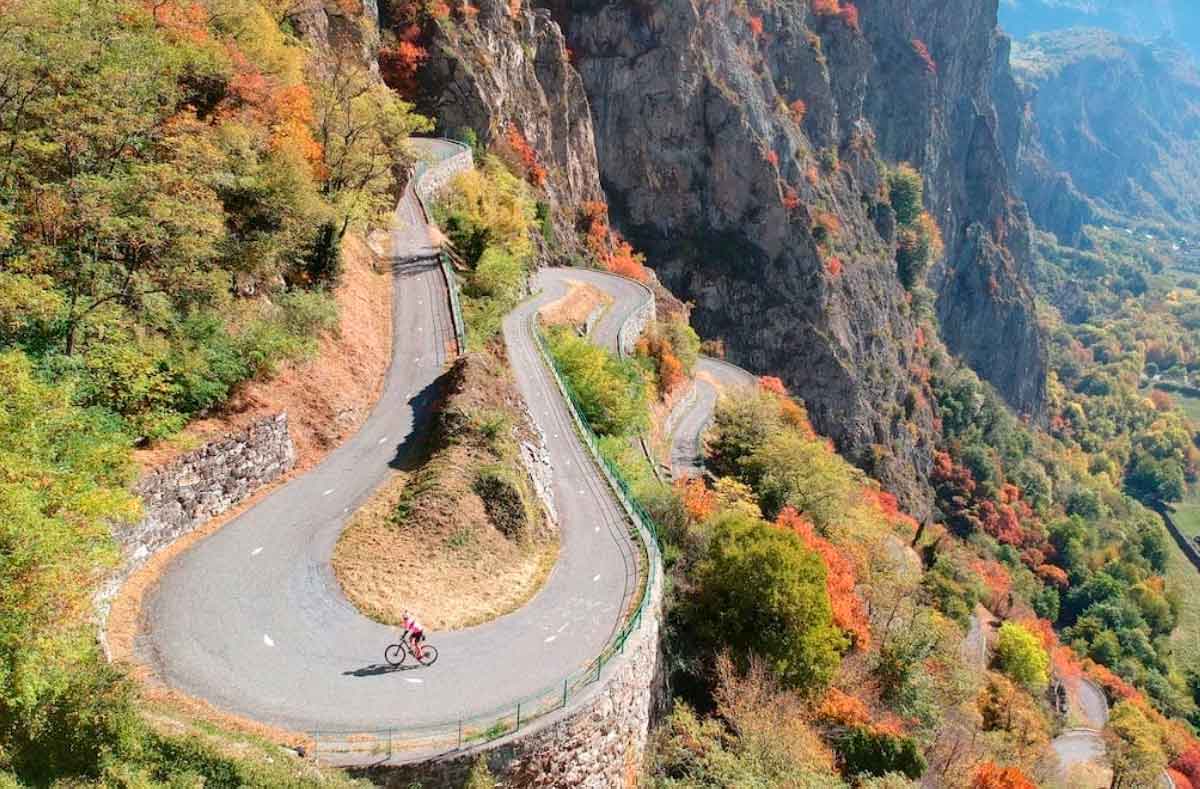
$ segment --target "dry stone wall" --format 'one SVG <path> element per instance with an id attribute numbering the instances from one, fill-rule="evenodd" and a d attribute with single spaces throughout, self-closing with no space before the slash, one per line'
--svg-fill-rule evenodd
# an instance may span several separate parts
<path id="1" fill-rule="evenodd" d="M 416 186 L 416 194 L 426 207 L 447 187 L 454 176 L 473 167 L 473 156 L 471 150 L 464 146 L 459 153 L 431 165 L 420 174 Z"/>
<path id="2" fill-rule="evenodd" d="M 120 565 L 100 591 L 96 602 L 102 627 L 112 598 L 125 580 L 153 555 L 210 519 L 229 510 L 263 486 L 277 479 L 295 466 L 295 449 L 289 433 L 286 412 L 256 420 L 245 428 L 186 453 L 165 465 L 147 472 L 135 485 L 134 492 L 143 502 L 143 518 L 135 524 L 114 526 L 113 533 L 122 554 Z"/>
<path id="3" fill-rule="evenodd" d="M 417 784 L 425 789 L 455 789 L 462 786 L 471 767 L 481 755 L 502 786 L 547 789 L 612 789 L 636 786 L 651 725 L 664 706 L 666 695 L 660 643 L 662 576 L 659 572 L 642 625 L 630 638 L 623 653 L 615 657 L 596 683 L 559 713 L 539 720 L 531 727 L 490 744 L 429 761 L 397 766 L 378 766 L 360 772 L 379 786 L 391 789 L 405 789 Z"/>

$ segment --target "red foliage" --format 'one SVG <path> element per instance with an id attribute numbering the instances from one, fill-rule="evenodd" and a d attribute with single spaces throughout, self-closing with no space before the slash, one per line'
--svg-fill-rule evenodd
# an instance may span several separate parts
<path id="1" fill-rule="evenodd" d="M 1172 761 L 1171 766 L 1177 787 L 1200 787 L 1200 746 L 1194 744 Z"/>
<path id="2" fill-rule="evenodd" d="M 789 104 L 789 113 L 792 119 L 797 125 L 802 124 L 807 113 L 807 107 L 806 102 L 801 99 L 796 99 Z"/>
<path id="3" fill-rule="evenodd" d="M 422 46 L 409 40 L 402 39 L 393 47 L 380 48 L 379 55 L 381 71 L 385 83 L 403 96 L 411 96 L 417 92 L 417 75 L 420 69 L 428 61 L 428 51 Z"/>
<path id="4" fill-rule="evenodd" d="M 1183 774 L 1172 768 L 1167 771 L 1173 782 L 1176 789 L 1195 789 L 1195 783 Z"/>
<path id="5" fill-rule="evenodd" d="M 926 72 L 932 75 L 937 74 L 938 68 L 926 44 L 920 39 L 914 38 L 911 43 L 914 51 L 924 65 Z"/>
<path id="6" fill-rule="evenodd" d="M 915 331 L 914 338 L 914 346 L 918 349 L 924 349 L 927 342 L 923 327 L 918 326 Z"/>
<path id="7" fill-rule="evenodd" d="M 972 563 L 971 567 L 981 578 L 988 592 L 987 607 L 993 611 L 999 611 L 1007 606 L 1008 597 L 1012 587 L 1011 577 L 1006 568 L 998 562 L 989 560 L 977 560 Z"/>
<path id="8" fill-rule="evenodd" d="M 836 256 L 830 256 L 825 262 L 825 267 L 826 271 L 830 276 L 835 278 L 839 276 L 843 269 L 843 264 L 840 258 Z"/>
<path id="9" fill-rule="evenodd" d="M 763 35 L 764 29 L 763 21 L 761 16 L 750 16 L 747 21 L 751 31 L 755 38 L 759 38 Z"/>
<path id="10" fill-rule="evenodd" d="M 787 507 L 777 517 L 776 526 L 795 532 L 810 550 L 815 551 L 824 561 L 827 571 L 826 585 L 831 604 L 834 623 L 849 635 L 856 649 L 865 649 L 869 644 L 870 639 L 869 622 L 861 600 L 855 592 L 856 577 L 853 563 L 832 543 L 816 534 L 813 524 L 791 507 Z"/>
<path id="11" fill-rule="evenodd" d="M 547 176 L 547 170 L 539 163 L 537 154 L 527 140 L 522 132 L 515 124 L 510 122 L 506 132 L 506 140 L 519 159 L 526 172 L 527 179 L 536 187 L 544 186 Z"/>
<path id="12" fill-rule="evenodd" d="M 981 764 L 974 774 L 971 789 L 1037 789 L 1037 785 L 1016 767 L 1001 767 L 993 762 L 988 761 Z"/>
<path id="13" fill-rule="evenodd" d="M 773 150 L 768 150 L 763 155 L 763 159 L 777 169 L 778 169 L 780 160 L 778 154 Z"/>

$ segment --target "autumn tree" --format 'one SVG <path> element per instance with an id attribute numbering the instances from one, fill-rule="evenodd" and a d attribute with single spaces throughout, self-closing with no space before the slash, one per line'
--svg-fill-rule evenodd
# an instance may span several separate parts
<path id="1" fill-rule="evenodd" d="M 316 80 L 314 109 L 317 141 L 324 152 L 320 191 L 331 206 L 332 214 L 321 226 L 307 256 L 307 275 L 316 280 L 336 280 L 339 272 L 339 251 L 342 238 L 352 225 L 377 220 L 389 209 L 398 195 L 396 175 L 413 159 L 406 142 L 413 133 L 433 129 L 430 121 L 412 111 L 412 105 L 400 100 L 390 89 L 374 80 L 364 68 L 343 57 L 334 61 L 332 72 Z"/>
<path id="2" fill-rule="evenodd" d="M 1114 706 L 1103 735 L 1110 763 L 1113 770 L 1112 789 L 1131 789 L 1135 787 L 1155 785 L 1167 765 L 1167 758 L 1164 752 L 1160 735 L 1154 724 L 1135 703 L 1124 701 Z"/>
<path id="3" fill-rule="evenodd" d="M 1014 680 L 1030 688 L 1044 687 L 1049 682 L 1049 657 L 1038 636 L 1019 623 L 1005 622 L 999 630 L 996 646 L 997 661 L 1004 672 Z"/>

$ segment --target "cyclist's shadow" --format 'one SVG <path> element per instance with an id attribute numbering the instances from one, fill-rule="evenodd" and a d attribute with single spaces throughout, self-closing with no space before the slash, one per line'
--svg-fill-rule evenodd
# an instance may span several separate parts
<path id="1" fill-rule="evenodd" d="M 344 676 L 365 677 L 378 676 L 423 668 L 418 664 L 409 665 L 403 664 L 396 666 L 385 663 L 375 663 L 356 669 L 342 672 Z"/>

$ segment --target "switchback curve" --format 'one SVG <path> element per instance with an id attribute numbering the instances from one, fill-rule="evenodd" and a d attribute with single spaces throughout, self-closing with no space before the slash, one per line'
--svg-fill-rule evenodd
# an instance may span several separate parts
<path id="1" fill-rule="evenodd" d="M 594 332 L 594 340 L 615 346 L 622 326 L 651 296 L 644 288 L 619 277 L 575 269 L 543 270 L 534 277 L 537 293 L 505 319 L 504 331 L 514 375 L 549 448 L 562 536 L 559 560 L 543 588 L 524 608 L 492 622 L 460 631 L 430 634 L 442 654 L 434 667 L 397 673 L 382 668 L 382 650 L 397 634 L 360 614 L 343 596 L 330 567 L 332 551 L 347 518 L 396 467 L 412 463 L 432 409 L 453 340 L 445 282 L 436 263 L 427 259 L 427 234 L 409 191 L 398 206 L 394 249 L 408 260 L 396 263 L 393 358 L 380 401 L 362 429 L 313 470 L 288 484 L 173 561 L 146 602 L 139 654 L 169 684 L 230 712 L 298 731 L 414 730 L 497 710 L 590 664 L 621 626 L 638 590 L 641 555 L 633 543 L 627 519 L 575 432 L 569 413 L 537 349 L 531 317 L 540 307 L 567 292 L 568 280 L 587 279 L 607 291 L 614 304 Z M 448 154 L 436 140 L 424 147 L 437 158 Z"/>

